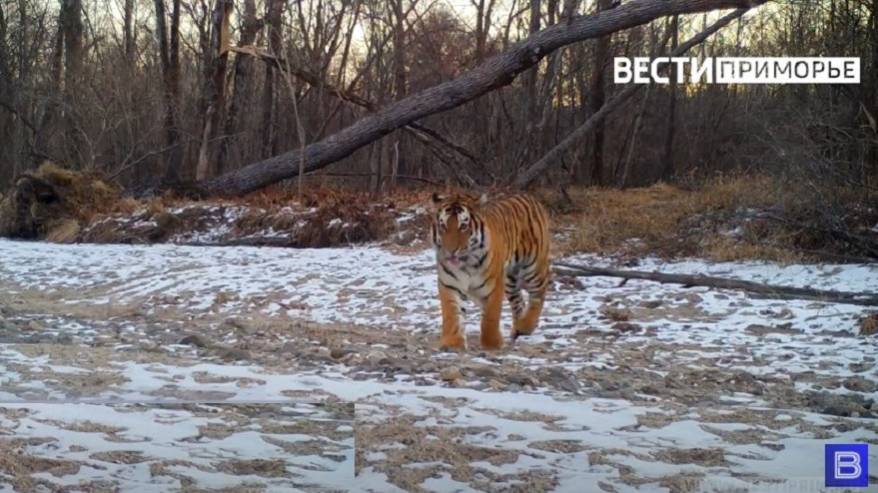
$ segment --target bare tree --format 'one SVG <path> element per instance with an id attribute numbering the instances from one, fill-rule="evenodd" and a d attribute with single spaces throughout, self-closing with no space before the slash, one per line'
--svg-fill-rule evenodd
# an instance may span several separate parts
<path id="1" fill-rule="evenodd" d="M 217 160 L 217 170 L 220 174 L 224 171 L 232 143 L 238 141 L 235 135 L 239 130 L 239 116 L 242 111 L 252 99 L 250 94 L 253 90 L 253 57 L 239 54 L 235 58 L 233 84 L 231 100 L 224 125 L 225 138 L 220 141 L 220 150 Z M 257 17 L 255 0 L 244 0 L 244 9 L 240 29 L 240 33 L 238 45 L 242 47 L 253 45 L 259 32 L 263 26 L 263 20 Z"/>
<path id="2" fill-rule="evenodd" d="M 211 160 L 210 144 L 221 121 L 225 102 L 225 83 L 230 40 L 229 25 L 233 5 L 232 0 L 215 0 L 214 8 L 211 17 L 211 43 L 204 78 L 203 106 L 204 112 L 200 146 L 196 168 L 196 180 L 203 180 L 207 178 L 210 171 L 209 166 Z"/>
<path id="3" fill-rule="evenodd" d="M 670 70 L 670 82 L 668 98 L 667 127 L 665 141 L 662 156 L 662 178 L 668 179 L 674 174 L 673 151 L 674 138 L 676 123 L 677 84 L 678 72 L 675 64 Z M 678 44 L 679 24 L 679 16 L 672 16 L 670 23 L 672 50 L 676 49 Z"/>
<path id="4" fill-rule="evenodd" d="M 561 162 L 561 156 L 568 151 L 596 128 L 598 124 L 644 86 L 632 83 L 601 107 L 599 111 L 590 117 L 579 127 L 572 132 L 534 164 L 524 171 L 516 176 L 512 182 L 513 186 L 517 188 L 525 188 L 533 183 L 554 164 Z M 744 14 L 749 8 L 740 8 L 723 17 L 706 29 L 679 46 L 669 55 L 673 57 L 681 55 L 730 23 Z"/>
<path id="5" fill-rule="evenodd" d="M 275 107 L 276 103 L 275 92 L 275 83 L 276 77 L 274 65 L 266 65 L 263 92 L 263 114 L 261 131 L 262 139 L 262 156 L 266 157 L 274 154 L 277 143 L 275 128 Z M 285 2 L 281 0 L 266 0 L 266 20 L 268 44 L 270 52 L 276 55 L 280 55 L 282 48 L 282 20 Z"/>
<path id="6" fill-rule="evenodd" d="M 305 171 L 314 171 L 345 157 L 361 147 L 380 138 L 389 132 L 423 117 L 455 107 L 512 82 L 516 75 L 532 67 L 552 51 L 571 43 L 609 34 L 618 30 L 642 24 L 661 16 L 695 12 L 742 5 L 738 0 L 674 0 L 668 1 L 644 0 L 631 3 L 587 17 L 574 17 L 570 22 L 549 27 L 460 77 L 400 100 L 321 141 L 310 144 L 301 151 L 293 151 L 258 162 L 203 183 L 204 188 L 210 193 L 239 194 L 255 190 L 284 179 L 294 177 L 298 172 L 296 164 L 304 157 L 306 164 Z"/>
<path id="7" fill-rule="evenodd" d="M 159 44 L 159 53 L 163 82 L 164 122 L 165 142 L 170 150 L 164 173 L 164 180 L 168 183 L 178 183 L 181 178 L 181 169 L 183 154 L 180 148 L 180 134 L 177 121 L 177 111 L 179 103 L 180 81 L 180 62 L 179 53 L 180 27 L 180 0 L 173 0 L 170 27 L 168 31 L 164 0 L 154 0 L 156 19 L 156 34 Z"/>
<path id="8" fill-rule="evenodd" d="M 595 50 L 594 66 L 589 86 L 588 108 L 592 115 L 598 112 L 605 103 L 605 75 L 608 69 L 610 57 L 611 34 L 598 38 Z M 602 185 L 604 181 L 604 126 L 602 121 L 597 123 L 593 132 L 590 177 L 591 183 L 595 185 Z M 613 0 L 597 0 L 598 12 L 604 11 L 610 8 Z"/>

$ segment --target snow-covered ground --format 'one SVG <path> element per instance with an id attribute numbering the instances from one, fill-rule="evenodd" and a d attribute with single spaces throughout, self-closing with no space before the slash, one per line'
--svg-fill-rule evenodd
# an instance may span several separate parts
<path id="1" fill-rule="evenodd" d="M 406 252 L 375 246 L 324 249 L 95 245 L 58 245 L 0 240 L 0 485 L 0 491 L 60 491 L 64 485 L 132 491 L 227 488 L 260 491 L 403 491 L 823 491 L 823 444 L 869 442 L 873 465 L 878 457 L 878 339 L 858 334 L 859 306 L 752 298 L 745 293 L 604 278 L 556 278 L 538 333 L 494 353 L 478 349 L 477 310 L 469 310 L 470 351 L 461 354 L 437 352 L 439 314 L 431 251 Z M 878 289 L 878 267 L 851 265 L 781 265 L 757 263 L 662 262 L 645 258 L 636 269 L 736 277 L 769 283 L 851 291 Z M 604 265 L 606 259 L 582 256 L 565 260 Z"/>

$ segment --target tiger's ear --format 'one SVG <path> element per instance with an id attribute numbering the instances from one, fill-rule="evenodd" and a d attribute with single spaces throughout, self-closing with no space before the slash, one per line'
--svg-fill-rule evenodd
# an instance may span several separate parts
<path id="1" fill-rule="evenodd" d="M 445 197 L 435 192 L 432 195 L 432 202 L 435 206 L 445 200 Z"/>

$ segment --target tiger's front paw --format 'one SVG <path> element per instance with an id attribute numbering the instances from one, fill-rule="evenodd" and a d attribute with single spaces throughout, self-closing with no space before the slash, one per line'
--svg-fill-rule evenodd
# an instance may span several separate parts
<path id="1" fill-rule="evenodd" d="M 442 337 L 439 342 L 439 348 L 442 350 L 454 350 L 461 351 L 466 349 L 466 341 L 464 337 L 458 335 L 456 336 Z"/>
<path id="2" fill-rule="evenodd" d="M 498 350 L 502 348 L 503 344 L 503 339 L 498 330 L 496 333 L 482 333 L 480 340 L 482 348 L 486 350 Z"/>

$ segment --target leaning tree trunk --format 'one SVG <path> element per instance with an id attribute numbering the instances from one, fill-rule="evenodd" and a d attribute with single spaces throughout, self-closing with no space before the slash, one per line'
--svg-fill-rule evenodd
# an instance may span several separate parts
<path id="1" fill-rule="evenodd" d="M 535 34 L 472 70 L 454 79 L 409 96 L 357 121 L 352 125 L 320 141 L 310 144 L 301 151 L 296 150 L 272 157 L 207 181 L 200 184 L 206 192 L 215 194 L 240 195 L 297 176 L 300 158 L 305 158 L 305 172 L 313 172 L 349 155 L 356 150 L 415 120 L 459 106 L 482 95 L 511 83 L 517 75 L 538 63 L 541 59 L 560 47 L 646 23 L 662 16 L 700 12 L 724 8 L 741 7 L 748 8 L 763 2 L 759 0 L 636 0 L 594 15 L 573 17 L 568 23 L 559 23 Z"/>

